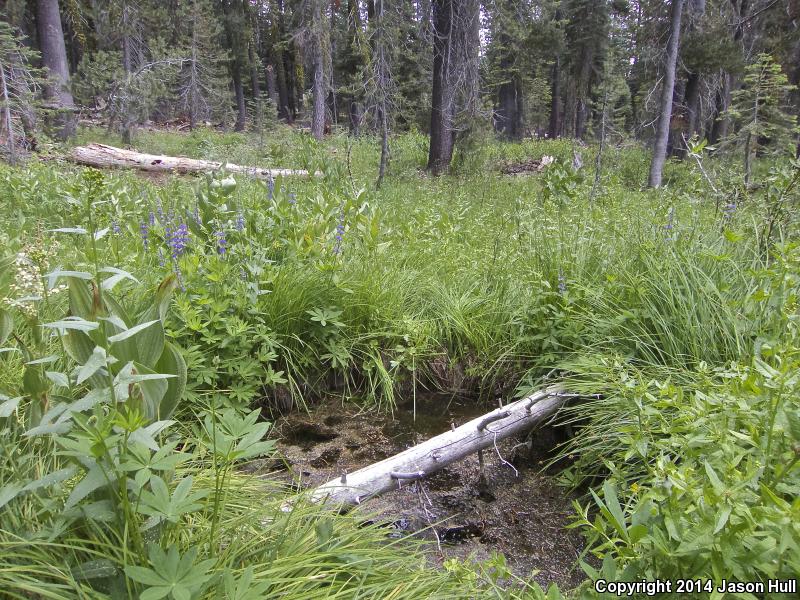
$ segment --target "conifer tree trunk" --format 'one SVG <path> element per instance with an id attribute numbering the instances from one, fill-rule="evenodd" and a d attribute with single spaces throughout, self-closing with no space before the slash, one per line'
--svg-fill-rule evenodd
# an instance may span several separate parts
<path id="1" fill-rule="evenodd" d="M 560 137 L 561 131 L 561 56 L 557 55 L 554 63 L 552 72 L 551 95 L 551 105 L 549 125 L 548 130 L 548 134 L 551 139 Z"/>
<path id="2" fill-rule="evenodd" d="M 58 111 L 56 116 L 53 120 L 56 136 L 63 140 L 74 136 L 76 127 L 75 107 L 73 98 L 70 88 L 70 80 L 66 50 L 59 8 L 58 0 L 37 0 L 37 26 L 43 65 L 48 69 L 50 80 L 44 88 L 44 94 L 47 101 Z"/>
<path id="3" fill-rule="evenodd" d="M 662 90 L 660 112 L 658 121 L 652 162 L 649 175 L 648 186 L 654 188 L 661 187 L 663 168 L 665 162 L 672 109 L 672 98 L 674 89 L 679 43 L 682 11 L 684 0 L 672 0 L 671 11 L 670 37 L 667 46 L 665 72 Z"/>
<path id="4" fill-rule="evenodd" d="M 312 15 L 313 59 L 314 74 L 312 92 L 312 100 L 313 108 L 311 124 L 311 135 L 319 141 L 323 138 L 325 130 L 326 102 L 327 94 L 326 51 L 324 23 L 322 17 L 322 0 L 313 0 Z"/>
<path id="5" fill-rule="evenodd" d="M 231 70 L 232 81 L 235 95 L 237 110 L 237 116 L 235 124 L 235 131 L 244 131 L 246 124 L 246 108 L 240 62 L 234 59 Z"/>
<path id="6" fill-rule="evenodd" d="M 452 91 L 450 85 L 449 77 L 451 54 L 451 29 L 453 18 L 453 0 L 434 0 L 433 4 L 433 76 L 429 155 L 427 168 L 436 176 L 449 167 L 452 157 L 454 144 Z"/>

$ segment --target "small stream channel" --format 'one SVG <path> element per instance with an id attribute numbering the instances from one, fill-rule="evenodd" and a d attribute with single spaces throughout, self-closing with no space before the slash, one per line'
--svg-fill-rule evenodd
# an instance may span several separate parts
<path id="1" fill-rule="evenodd" d="M 563 529 L 572 513 L 571 498 L 540 470 L 556 440 L 551 429 L 546 428 L 535 433 L 533 448 L 520 445 L 521 440 L 513 439 L 498 442 L 498 449 L 485 450 L 485 481 L 481 480 L 477 455 L 471 456 L 419 482 L 403 484 L 400 489 L 370 500 L 362 508 L 374 520 L 387 523 L 387 536 L 419 535 L 434 542 L 431 560 L 440 564 L 449 557 L 488 559 L 494 551 L 504 553 L 510 570 L 525 578 L 535 571 L 537 581 L 544 585 L 554 582 L 565 588 L 575 587 L 583 578 L 575 564 L 582 545 L 581 536 L 574 531 Z M 433 395 L 418 397 L 416 403 L 400 404 L 392 416 L 357 411 L 337 400 L 317 407 L 310 413 L 294 413 L 277 421 L 278 447 L 289 468 L 288 475 L 303 488 L 313 487 L 388 457 L 416 444 L 489 411 L 492 407 L 452 402 L 448 396 Z"/>

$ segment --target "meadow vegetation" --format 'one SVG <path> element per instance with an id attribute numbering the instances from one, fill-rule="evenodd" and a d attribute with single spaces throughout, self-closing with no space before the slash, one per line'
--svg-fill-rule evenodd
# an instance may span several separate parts
<path id="1" fill-rule="evenodd" d="M 580 493 L 573 526 L 586 533 L 588 560 L 579 560 L 588 577 L 759 580 L 794 577 L 800 570 L 800 404 L 798 400 L 800 255 L 797 238 L 800 162 L 756 160 L 748 187 L 733 164 L 694 145 L 687 160 L 666 165 L 663 188 L 643 190 L 650 157 L 636 145 L 607 148 L 598 184 L 591 166 L 573 169 L 575 150 L 590 164 L 596 148 L 578 147 L 568 140 L 489 143 L 455 156 L 452 176 L 426 176 L 427 138 L 410 132 L 392 143 L 392 175 L 374 188 L 378 140 L 334 135 L 322 143 L 284 127 L 259 138 L 198 130 L 190 134 L 143 131 L 137 143 L 141 151 L 323 171 L 321 179 L 261 181 L 219 173 L 198 177 L 145 177 L 131 172 L 101 172 L 43 159 L 0 168 L 0 510 L 0 590 L 10 598 L 339 598 L 592 597 L 591 587 L 548 591 L 508 573 L 501 556 L 482 564 L 454 561 L 433 569 L 418 542 L 389 540 L 381 529 L 294 498 L 297 494 L 240 468 L 249 460 L 275 453 L 267 419 L 275 411 L 304 408 L 332 394 L 371 410 L 392 411 L 398 399 L 424 389 L 442 389 L 477 399 L 521 396 L 555 379 L 587 396 L 559 417 L 574 433 L 560 450 L 559 481 Z M 500 164 L 545 156 L 556 158 L 542 173 L 521 177 L 500 175 Z M 92 128 L 79 132 L 79 140 L 119 142 L 116 136 Z"/>

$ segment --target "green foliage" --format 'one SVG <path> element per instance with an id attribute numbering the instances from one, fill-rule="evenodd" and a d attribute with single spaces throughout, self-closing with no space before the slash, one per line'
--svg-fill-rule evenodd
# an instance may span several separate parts
<path id="1" fill-rule="evenodd" d="M 778 243 L 795 237 L 796 166 L 790 162 L 757 168 L 764 186 L 747 190 L 731 183 L 731 166 L 714 158 L 701 162 L 709 178 L 687 164 L 669 165 L 665 191 L 636 191 L 646 159 L 634 149 L 610 147 L 603 193 L 589 202 L 591 181 L 571 168 L 573 143 L 562 141 L 484 145 L 476 162 L 483 170 L 440 179 L 421 178 L 415 168 L 425 159 L 422 135 L 401 136 L 394 144 L 397 173 L 378 191 L 359 191 L 372 170 L 377 145 L 367 137 L 350 143 L 348 170 L 327 164 L 344 150 L 343 138 L 320 143 L 279 128 L 266 148 L 240 135 L 142 133 L 145 150 L 249 163 L 261 160 L 321 169 L 323 178 L 264 182 L 217 173 L 186 182 L 181 176 L 154 183 L 130 174 L 63 170 L 40 164 L 0 169 L 0 239 L 10 256 L 0 264 L 0 542 L 0 587 L 53 594 L 133 594 L 250 597 L 249 589 L 308 598 L 332 593 L 443 597 L 485 592 L 553 599 L 563 592 L 516 580 L 499 557 L 479 565 L 452 562 L 441 573 L 418 569 L 421 554 L 405 545 L 386 544 L 384 534 L 295 500 L 289 513 L 286 493 L 242 474 L 248 460 L 274 452 L 260 408 L 284 409 L 335 392 L 347 400 L 386 407 L 418 386 L 487 398 L 515 386 L 524 395 L 556 368 L 575 390 L 602 396 L 577 405 L 566 415 L 580 433 L 565 450 L 576 461 L 561 474 L 565 482 L 597 484 L 580 504 L 577 523 L 588 535 L 604 575 L 676 576 L 680 573 L 759 577 L 791 568 L 796 536 L 788 526 L 797 471 L 792 448 L 796 249 L 775 253 Z M 491 172 L 498 162 L 554 156 L 543 172 L 530 177 L 506 178 Z M 188 575 L 215 558 L 204 582 Z M 779 567 L 769 560 L 783 543 L 785 559 Z M 772 215 L 772 232 L 765 230 L 764 214 Z M 715 476 L 730 495 L 715 490 Z"/>

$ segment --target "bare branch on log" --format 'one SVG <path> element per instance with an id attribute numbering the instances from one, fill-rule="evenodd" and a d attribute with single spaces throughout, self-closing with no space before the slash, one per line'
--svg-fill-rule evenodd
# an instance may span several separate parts
<path id="1" fill-rule="evenodd" d="M 488 447 L 496 446 L 497 441 L 527 430 L 551 416 L 570 398 L 577 395 L 564 392 L 558 387 L 552 387 L 538 392 L 470 421 L 463 425 L 441 434 L 391 457 L 342 477 L 338 477 L 316 488 L 311 495 L 312 500 L 352 505 L 359 504 L 369 498 L 397 488 L 405 481 L 411 481 L 423 478 L 451 464 Z"/>
<path id="2" fill-rule="evenodd" d="M 146 154 L 102 144 L 94 143 L 87 146 L 74 147 L 69 157 L 73 162 L 99 168 L 117 167 L 124 168 L 131 168 L 153 172 L 197 173 L 217 170 L 223 167 L 229 172 L 245 174 L 260 179 L 270 179 L 280 176 L 309 176 L 308 170 L 280 169 L 271 169 L 187 158 Z"/>

